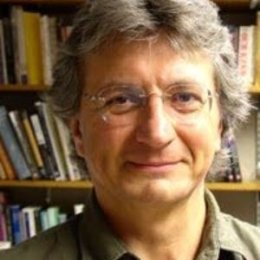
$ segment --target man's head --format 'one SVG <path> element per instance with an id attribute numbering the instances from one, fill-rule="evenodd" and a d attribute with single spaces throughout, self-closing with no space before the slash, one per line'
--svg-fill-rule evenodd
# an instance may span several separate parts
<path id="1" fill-rule="evenodd" d="M 147 120 L 147 125 L 141 126 L 140 119 L 138 123 L 140 128 L 125 135 L 118 147 L 113 138 L 120 138 L 125 128 L 112 128 L 105 125 L 103 131 L 107 139 L 103 139 L 99 125 L 95 119 L 96 114 L 86 104 L 89 96 L 95 97 L 102 84 L 106 86 L 104 82 L 117 78 L 140 88 L 147 94 L 156 93 L 160 96 L 175 77 L 187 73 L 188 78 L 200 81 L 199 85 L 208 90 L 211 95 L 213 110 L 208 110 L 207 120 L 202 119 L 203 124 L 197 122 L 200 127 L 204 126 L 204 130 L 192 125 L 180 134 L 188 143 L 186 148 L 180 144 L 179 151 L 189 150 L 190 158 L 184 156 L 183 160 L 192 161 L 196 157 L 196 163 L 192 165 L 205 176 L 205 171 L 209 170 L 213 157 L 218 161 L 220 137 L 226 130 L 228 126 L 234 127 L 247 116 L 249 106 L 246 93 L 236 69 L 235 56 L 227 29 L 221 25 L 215 5 L 207 1 L 201 0 L 194 1 L 172 0 L 97 0 L 83 7 L 76 18 L 75 27 L 62 52 L 54 73 L 55 81 L 50 94 L 54 110 L 67 121 L 78 116 L 81 125 L 77 131 L 82 135 L 81 144 L 76 141 L 80 139 L 75 138 L 77 150 L 87 161 L 91 171 L 105 171 L 105 169 L 96 169 L 103 163 L 108 166 L 104 161 L 120 160 L 137 161 L 129 154 L 141 152 L 139 156 L 144 161 L 153 163 L 161 157 L 170 160 L 163 152 L 153 154 L 150 146 L 153 141 L 147 141 L 143 148 L 139 146 L 147 136 L 156 134 L 149 132 L 149 124 L 153 124 L 153 130 L 157 123 L 149 121 L 149 111 L 144 109 L 143 113 L 147 113 L 143 120 Z M 99 141 L 103 141 L 104 151 L 107 149 L 106 142 L 111 146 L 112 157 L 108 157 L 98 160 L 99 166 L 92 164 L 96 158 L 100 158 L 101 149 L 94 149 L 103 145 Z M 139 144 L 128 150 L 123 147 L 133 144 L 133 133 L 138 133 L 135 138 Z M 106 115 L 101 110 L 100 117 L 106 124 Z M 210 148 L 203 144 L 203 139 L 210 143 Z M 148 104 L 153 103 L 155 98 L 150 96 Z M 110 164 L 110 171 L 114 171 L 113 167 L 118 167 Z M 170 148 L 167 152 L 176 153 Z M 172 113 L 165 113 L 167 118 Z M 139 141 L 140 134 L 145 133 Z M 147 73 L 151 73 L 148 81 Z M 155 156 L 156 159 L 146 159 Z M 170 135 L 169 140 L 175 139 Z M 194 132 L 196 136 L 189 136 Z M 117 150 L 113 155 L 113 148 Z M 120 158 L 122 150 L 124 155 Z M 180 133 L 176 125 L 177 133 Z M 172 78 L 168 77 L 172 73 Z M 86 120 L 83 119 L 85 113 Z M 98 138 L 99 142 L 94 141 Z"/>

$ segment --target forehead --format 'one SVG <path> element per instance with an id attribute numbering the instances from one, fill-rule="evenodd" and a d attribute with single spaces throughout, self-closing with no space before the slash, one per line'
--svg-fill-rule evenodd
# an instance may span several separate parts
<path id="1" fill-rule="evenodd" d="M 159 38 L 136 41 L 129 41 L 122 39 L 110 42 L 101 48 L 87 56 L 84 68 L 85 87 L 89 89 L 100 87 L 114 81 L 117 82 L 128 83 L 141 85 L 150 84 L 155 84 L 159 86 L 163 86 L 172 83 L 169 81 L 184 80 L 197 81 L 205 84 L 205 82 L 209 85 L 214 85 L 213 66 L 208 57 L 201 52 L 195 51 L 190 52 L 180 51 L 175 51 L 171 46 L 168 39 L 157 37 Z"/>

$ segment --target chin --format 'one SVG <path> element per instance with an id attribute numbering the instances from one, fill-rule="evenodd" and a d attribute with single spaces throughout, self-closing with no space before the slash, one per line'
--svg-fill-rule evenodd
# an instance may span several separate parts
<path id="1" fill-rule="evenodd" d="M 194 183 L 192 186 L 192 183 L 187 181 L 174 183 L 164 180 L 158 181 L 153 182 L 142 185 L 137 185 L 133 188 L 129 187 L 126 192 L 126 194 L 134 199 L 139 201 L 143 203 L 149 203 L 153 204 L 156 203 L 160 204 L 164 203 L 168 204 L 171 203 L 175 203 L 183 201 L 189 198 L 195 188 Z"/>

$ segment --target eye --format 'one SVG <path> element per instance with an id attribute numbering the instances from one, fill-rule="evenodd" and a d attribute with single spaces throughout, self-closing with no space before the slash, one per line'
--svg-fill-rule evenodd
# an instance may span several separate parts
<path id="1" fill-rule="evenodd" d="M 115 114 L 119 114 L 128 112 L 136 108 L 140 105 L 140 99 L 137 93 L 132 92 L 128 91 L 123 91 L 119 90 L 121 91 L 110 92 L 112 93 L 107 93 L 102 98 L 104 102 L 103 105 L 103 109 L 106 110 L 111 113 Z"/>
<path id="2" fill-rule="evenodd" d="M 170 95 L 170 98 L 171 106 L 175 109 L 179 111 L 184 113 L 188 113 L 196 111 L 200 109 L 203 104 L 203 97 L 202 93 L 189 91 L 176 91 Z"/>

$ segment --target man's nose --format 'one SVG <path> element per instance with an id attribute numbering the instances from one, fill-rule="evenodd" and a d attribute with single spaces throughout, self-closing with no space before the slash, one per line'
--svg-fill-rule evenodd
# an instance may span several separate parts
<path id="1" fill-rule="evenodd" d="M 165 146 L 171 142 L 175 138 L 176 134 L 175 129 L 175 123 L 174 118 L 170 117 L 165 110 L 164 106 L 163 99 L 160 95 L 154 94 L 150 94 L 146 104 L 143 108 L 137 128 L 136 138 L 139 143 L 142 143 L 155 148 L 159 148 Z"/>

